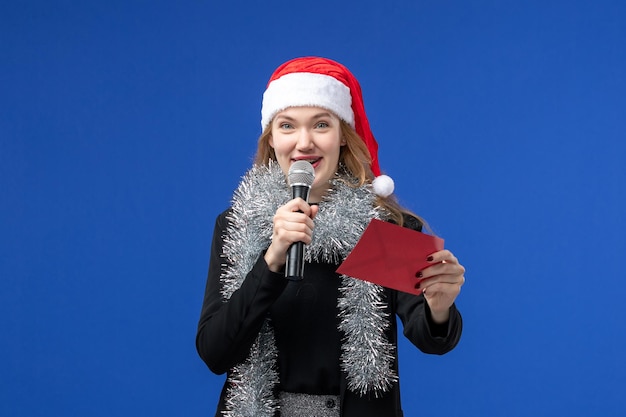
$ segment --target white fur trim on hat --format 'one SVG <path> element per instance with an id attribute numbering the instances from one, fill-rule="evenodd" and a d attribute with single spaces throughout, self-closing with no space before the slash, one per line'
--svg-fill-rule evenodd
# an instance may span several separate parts
<path id="1" fill-rule="evenodd" d="M 277 113 L 289 107 L 304 106 L 312 106 L 324 108 L 331 111 L 354 128 L 354 114 L 352 108 L 352 99 L 349 88 L 334 77 L 322 74 L 302 72 L 303 73 L 289 73 L 271 82 L 264 93 L 261 115 L 262 130 L 266 128 Z"/>

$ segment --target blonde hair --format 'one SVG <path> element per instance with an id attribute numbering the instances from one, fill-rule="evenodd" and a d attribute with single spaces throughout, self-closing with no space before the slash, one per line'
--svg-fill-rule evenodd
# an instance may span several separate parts
<path id="1" fill-rule="evenodd" d="M 368 150 L 364 142 L 352 127 L 344 121 L 340 120 L 341 133 L 347 144 L 341 147 L 339 161 L 357 181 L 348 183 L 350 186 L 359 187 L 365 184 L 370 184 L 375 179 L 370 167 L 371 158 Z M 409 210 L 401 206 L 398 202 L 394 193 L 387 197 L 376 196 L 376 204 L 390 213 L 392 222 L 402 226 L 406 215 L 416 218 L 423 226 L 427 226 L 424 220 Z M 270 160 L 276 161 L 276 157 L 273 149 L 269 144 L 272 123 L 270 122 L 267 127 L 260 136 L 258 142 L 257 151 L 254 160 L 254 164 L 259 165 L 268 165 Z"/>

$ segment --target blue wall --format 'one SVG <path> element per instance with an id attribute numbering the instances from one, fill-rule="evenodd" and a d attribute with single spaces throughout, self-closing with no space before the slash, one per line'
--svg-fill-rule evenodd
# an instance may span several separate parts
<path id="1" fill-rule="evenodd" d="M 295 4 L 291 2 L 121 2 L 24 1 L 0 4 L 0 416 L 211 416 L 224 377 L 212 375 L 195 353 L 194 336 L 203 294 L 214 217 L 225 208 L 239 179 L 250 164 L 259 130 L 261 96 L 270 73 L 281 62 L 299 55 L 322 55 L 344 62 L 360 79 L 372 128 L 379 142 L 381 167 L 395 179 L 400 201 L 426 218 L 467 268 L 467 282 L 457 302 L 465 318 L 464 337 L 456 350 L 442 357 L 425 356 L 403 342 L 400 347 L 402 390 L 406 415 L 491 416 L 625 416 L 624 303 L 626 116 L 626 5 L 620 1 L 326 2 Z"/>

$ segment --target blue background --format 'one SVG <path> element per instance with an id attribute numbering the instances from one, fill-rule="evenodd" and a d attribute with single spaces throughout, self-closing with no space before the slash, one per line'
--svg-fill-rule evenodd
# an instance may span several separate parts
<path id="1" fill-rule="evenodd" d="M 233 190 L 251 162 L 260 130 L 260 99 L 271 71 L 285 60 L 301 55 L 322 55 L 345 63 L 360 80 L 372 128 L 379 142 L 381 168 L 394 178 L 400 202 L 425 217 L 467 268 L 467 281 L 457 302 L 465 319 L 464 337 L 456 350 L 442 357 L 425 356 L 403 341 L 400 347 L 402 393 L 406 416 L 623 416 L 626 383 L 624 305 L 626 113 L 626 3 L 622 1 L 332 1 L 304 2 L 272 1 L 113 1 L 102 2 L 76 1 L 2 1 L 0 11 L 0 416 L 212 416 L 223 377 L 211 374 L 195 353 L 194 337 L 203 295 L 214 217 L 227 206 Z"/>

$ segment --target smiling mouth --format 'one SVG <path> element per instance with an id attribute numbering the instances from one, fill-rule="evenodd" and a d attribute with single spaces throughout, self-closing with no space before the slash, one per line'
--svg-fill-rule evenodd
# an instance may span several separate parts
<path id="1" fill-rule="evenodd" d="M 310 159 L 304 158 L 299 158 L 301 159 L 296 159 L 293 161 L 303 160 L 308 162 L 312 164 L 314 168 L 318 166 L 320 161 L 323 159 L 321 158 Z"/>

